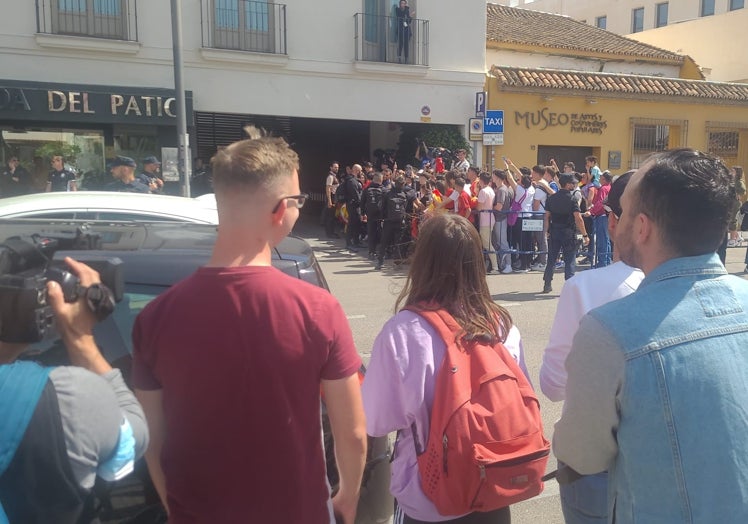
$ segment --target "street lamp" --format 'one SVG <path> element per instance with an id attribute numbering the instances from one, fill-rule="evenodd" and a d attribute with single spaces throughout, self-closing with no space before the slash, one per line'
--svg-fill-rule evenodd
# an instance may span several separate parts
<path id="1" fill-rule="evenodd" d="M 189 138 L 187 132 L 185 92 L 183 85 L 182 31 L 181 0 L 171 0 L 173 55 L 173 63 L 177 110 L 178 158 L 177 163 L 182 196 L 190 198 L 190 182 L 187 167 L 187 153 L 189 149 Z"/>

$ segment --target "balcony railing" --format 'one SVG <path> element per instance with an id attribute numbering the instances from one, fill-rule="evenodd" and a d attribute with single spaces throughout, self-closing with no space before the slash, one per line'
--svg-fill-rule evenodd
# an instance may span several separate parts
<path id="1" fill-rule="evenodd" d="M 202 26 L 202 47 L 279 54 L 286 54 L 287 45 L 286 24 L 286 5 L 261 1 L 239 0 L 202 0 L 201 22 Z"/>
<path id="2" fill-rule="evenodd" d="M 37 28 L 37 33 L 81 36 L 128 41 L 138 41 L 137 16 L 137 5 L 136 0 L 36 0 Z"/>
<path id="3" fill-rule="evenodd" d="M 429 21 L 414 18 L 407 21 L 391 16 L 384 16 L 356 13 L 354 17 L 355 27 L 355 60 L 360 61 L 365 61 L 408 64 L 428 66 L 429 31 Z"/>

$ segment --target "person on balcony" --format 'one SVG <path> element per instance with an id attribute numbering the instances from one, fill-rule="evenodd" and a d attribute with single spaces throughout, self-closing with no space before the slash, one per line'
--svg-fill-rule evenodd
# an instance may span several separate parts
<path id="1" fill-rule="evenodd" d="M 415 12 L 411 13 L 410 8 L 407 4 L 407 0 L 400 0 L 399 6 L 395 8 L 397 32 L 398 52 L 398 63 L 403 63 L 403 55 L 404 53 L 405 63 L 408 63 L 409 57 L 409 42 L 411 34 L 411 28 L 412 18 L 415 14 Z"/>

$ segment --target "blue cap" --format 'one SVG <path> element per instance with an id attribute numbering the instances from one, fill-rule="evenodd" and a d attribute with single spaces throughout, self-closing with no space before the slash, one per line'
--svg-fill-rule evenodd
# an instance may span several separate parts
<path id="1" fill-rule="evenodd" d="M 132 158 L 124 156 L 117 156 L 109 163 L 110 167 L 127 166 L 132 167 L 136 167 L 136 162 Z"/>
<path id="2" fill-rule="evenodd" d="M 159 164 L 160 166 L 161 162 L 154 156 L 147 156 L 149 157 L 145 157 L 142 161 L 143 164 Z"/>

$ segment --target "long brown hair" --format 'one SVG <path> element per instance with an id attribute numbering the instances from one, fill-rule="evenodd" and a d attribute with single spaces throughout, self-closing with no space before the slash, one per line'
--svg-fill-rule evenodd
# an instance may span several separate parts
<path id="1" fill-rule="evenodd" d="M 462 335 L 469 338 L 487 336 L 504 342 L 513 324 L 509 312 L 493 301 L 487 285 L 483 251 L 481 241 L 475 226 L 459 215 L 445 213 L 435 215 L 424 222 L 419 234 L 406 283 L 396 302 L 396 312 L 401 307 L 421 303 L 427 304 L 428 309 L 446 309 L 464 329 Z"/>

